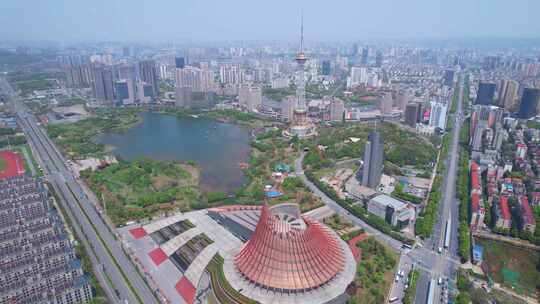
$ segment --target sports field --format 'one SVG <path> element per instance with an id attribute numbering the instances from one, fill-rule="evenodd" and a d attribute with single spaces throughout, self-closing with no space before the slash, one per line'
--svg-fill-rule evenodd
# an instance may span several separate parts
<path id="1" fill-rule="evenodd" d="M 0 180 L 5 178 L 14 176 L 24 174 L 25 170 L 24 169 L 24 164 L 22 158 L 17 154 L 12 151 L 7 150 L 5 151 L 0 151 Z"/>

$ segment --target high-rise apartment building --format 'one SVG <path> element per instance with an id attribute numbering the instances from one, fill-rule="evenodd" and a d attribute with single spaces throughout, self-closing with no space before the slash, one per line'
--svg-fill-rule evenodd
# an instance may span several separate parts
<path id="1" fill-rule="evenodd" d="M 154 60 L 145 60 L 139 62 L 139 67 L 140 79 L 147 84 L 151 85 L 152 89 L 152 96 L 158 96 L 159 92 L 158 75 L 156 64 Z"/>
<path id="2" fill-rule="evenodd" d="M 215 87 L 214 82 L 214 73 L 209 70 L 203 70 L 195 67 L 187 66 L 185 68 L 181 68 L 176 69 L 176 87 L 187 87 L 191 88 L 193 92 L 208 92 L 214 90 Z"/>
<path id="3" fill-rule="evenodd" d="M 368 135 L 368 140 L 366 143 L 364 153 L 364 159 L 362 175 L 362 185 L 371 188 L 375 188 L 379 185 L 382 173 L 383 167 L 383 145 L 378 132 L 374 131 Z"/>
<path id="4" fill-rule="evenodd" d="M 223 84 L 228 84 L 235 85 L 242 84 L 244 81 L 244 76 L 245 78 L 244 72 L 238 65 L 234 64 L 225 64 L 220 66 L 220 82 Z"/>
<path id="5" fill-rule="evenodd" d="M 94 78 L 93 85 L 93 94 L 97 101 L 97 102 L 107 104 L 112 104 L 114 100 L 114 92 L 113 77 L 113 73 L 111 69 L 107 67 L 96 67 L 93 74 Z"/>
<path id="6" fill-rule="evenodd" d="M 253 111 L 260 108 L 262 104 L 262 91 L 260 87 L 256 86 L 246 85 L 242 85 L 239 89 L 239 103 L 241 107 L 249 111 Z"/>
<path id="7" fill-rule="evenodd" d="M 352 87 L 363 84 L 363 85 L 367 84 L 368 80 L 368 69 L 365 67 L 351 67 L 351 72 L 348 87 Z"/>
<path id="8" fill-rule="evenodd" d="M 498 105 L 502 107 L 508 111 L 512 111 L 516 109 L 517 104 L 516 104 L 518 96 L 518 90 L 519 86 L 518 82 L 513 80 L 506 79 L 501 81 L 500 86 L 499 100 Z"/>

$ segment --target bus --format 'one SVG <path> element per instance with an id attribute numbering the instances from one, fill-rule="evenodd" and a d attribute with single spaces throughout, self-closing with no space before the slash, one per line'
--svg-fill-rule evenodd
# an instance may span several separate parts
<path id="1" fill-rule="evenodd" d="M 450 244 L 451 230 L 451 219 L 449 218 L 446 222 L 444 246 L 445 249 L 448 249 Z"/>
<path id="2" fill-rule="evenodd" d="M 434 303 L 435 289 L 436 283 L 435 279 L 431 279 L 428 286 L 428 290 L 426 302 L 428 304 L 432 304 Z"/>
<path id="3" fill-rule="evenodd" d="M 398 299 L 398 297 L 393 297 L 389 299 L 389 303 L 393 303 L 397 301 Z"/>

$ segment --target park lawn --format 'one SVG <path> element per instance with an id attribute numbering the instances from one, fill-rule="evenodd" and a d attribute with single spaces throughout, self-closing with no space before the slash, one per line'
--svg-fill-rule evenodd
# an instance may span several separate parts
<path id="1" fill-rule="evenodd" d="M 363 157 L 364 147 L 370 132 L 376 130 L 380 133 L 384 146 L 385 160 L 390 162 L 400 167 L 407 166 L 412 166 L 420 170 L 424 170 L 428 171 L 432 170 L 431 163 L 436 160 L 437 150 L 433 144 L 421 136 L 404 129 L 396 124 L 383 122 L 376 125 L 360 123 L 352 123 L 338 124 L 332 127 L 327 127 L 319 126 L 319 136 L 315 139 L 316 143 L 325 147 L 325 155 L 329 160 L 336 161 L 349 158 L 354 158 Z M 354 143 L 347 141 L 351 138 L 359 138 L 360 140 Z"/>
<path id="2" fill-rule="evenodd" d="M 53 139 L 63 152 L 73 158 L 77 158 L 96 157 L 100 158 L 104 155 L 105 151 L 104 145 L 94 142 L 95 136 L 105 132 L 121 131 L 129 128 L 142 120 L 138 109 L 123 109 L 105 108 L 97 110 L 96 116 L 81 120 L 77 122 L 69 124 L 63 124 L 47 125 L 47 131 L 49 136 Z"/>
<path id="3" fill-rule="evenodd" d="M 178 211 L 186 211 L 199 207 L 201 199 L 201 193 L 198 187 L 198 175 L 193 175 L 189 173 L 195 171 L 192 166 L 172 161 L 156 161 L 148 159 L 142 159 L 131 162 L 121 161 L 98 171 L 85 170 L 80 173 L 83 178 L 105 205 L 108 214 L 115 224 L 121 224 L 131 220 L 137 220 L 149 217 L 161 212 Z"/>
<path id="4" fill-rule="evenodd" d="M 298 177 L 287 177 L 283 184 L 279 184 L 273 179 L 272 174 L 274 172 L 276 165 L 281 164 L 289 165 L 293 174 L 295 161 L 299 154 L 298 149 L 290 146 L 290 139 L 283 137 L 282 131 L 278 129 L 266 133 L 257 137 L 252 144 L 252 150 L 249 162 L 249 166 L 244 172 L 249 179 L 249 183 L 241 193 L 237 192 L 237 196 L 236 203 L 245 204 L 262 204 L 264 200 L 264 194 L 263 190 L 265 185 L 272 185 L 279 191 L 284 194 L 280 197 L 268 200 L 269 205 L 273 205 L 283 203 L 295 203 L 299 204 L 301 212 L 305 212 L 319 207 L 324 204 L 308 190 Z"/>
<path id="5" fill-rule="evenodd" d="M 484 249 L 484 262 L 487 267 L 489 276 L 495 281 L 509 288 L 514 288 L 518 293 L 538 296 L 540 277 L 540 271 L 538 271 L 538 265 L 540 262 L 540 253 L 536 251 L 524 249 L 501 242 L 481 239 L 476 239 L 477 244 L 482 245 Z M 503 272 L 503 267 L 519 274 L 514 286 L 511 281 L 505 279 Z"/>
<path id="6" fill-rule="evenodd" d="M 355 279 L 347 291 L 351 296 L 349 303 L 375 304 L 384 303 L 386 296 L 391 288 L 395 273 L 399 256 L 397 252 L 379 242 L 373 237 L 369 237 L 363 241 L 356 243 L 361 251 L 361 258 L 357 265 L 357 271 Z"/>

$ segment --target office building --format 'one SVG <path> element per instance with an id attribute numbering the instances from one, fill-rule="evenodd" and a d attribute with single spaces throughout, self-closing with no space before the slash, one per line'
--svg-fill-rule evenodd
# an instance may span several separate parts
<path id="1" fill-rule="evenodd" d="M 322 75 L 327 76 L 331 75 L 331 61 L 329 60 L 323 60 L 322 62 L 322 66 L 321 73 Z"/>
<path id="2" fill-rule="evenodd" d="M 83 271 L 81 261 L 76 258 L 75 250 L 58 212 L 52 204 L 47 191 L 42 182 L 28 176 L 21 175 L 0 180 L 0 238 L 1 242 L 0 259 L 0 303 L 36 303 L 59 304 L 89 303 L 93 296 L 89 278 Z"/>
<path id="3" fill-rule="evenodd" d="M 454 79 L 455 75 L 455 71 L 450 69 L 446 69 L 445 72 L 443 80 L 443 84 L 451 88 L 453 87 Z"/>
<path id="4" fill-rule="evenodd" d="M 145 60 L 140 62 L 139 63 L 139 67 L 140 79 L 147 84 L 151 85 L 152 92 L 152 96 L 158 96 L 159 92 L 158 74 L 156 64 L 154 60 Z"/>
<path id="5" fill-rule="evenodd" d="M 98 103 L 107 104 L 112 104 L 114 101 L 114 94 L 113 73 L 111 69 L 107 67 L 95 67 L 93 74 L 94 78 L 93 85 L 93 95 Z"/>
<path id="6" fill-rule="evenodd" d="M 532 88 L 525 88 L 522 95 L 521 102 L 519 108 L 518 117 L 522 119 L 528 119 L 536 116 L 539 102 L 540 94 L 540 89 Z"/>
<path id="7" fill-rule="evenodd" d="M 491 83 L 480 81 L 477 94 L 476 101 L 475 99 L 475 104 L 485 105 L 489 105 L 493 104 L 493 100 L 495 96 L 496 87 L 496 83 Z"/>
<path id="8" fill-rule="evenodd" d="M 378 68 L 382 67 L 383 61 L 383 55 L 381 51 L 377 51 L 375 59 L 375 67 L 379 67 Z"/>
<path id="9" fill-rule="evenodd" d="M 114 85 L 116 94 L 116 99 L 117 105 L 127 105 L 134 104 L 136 96 L 135 95 L 135 85 L 133 79 L 126 79 L 122 80 L 115 81 Z"/>
<path id="10" fill-rule="evenodd" d="M 364 161 L 362 171 L 362 185 L 371 188 L 375 188 L 379 185 L 382 173 L 383 167 L 383 145 L 378 132 L 374 131 L 368 135 L 368 140 L 365 145 L 364 156 Z"/>
<path id="11" fill-rule="evenodd" d="M 186 65 L 185 58 L 183 57 L 175 57 L 175 67 L 178 69 L 183 69 Z"/>
<path id="12" fill-rule="evenodd" d="M 385 220 L 389 224 L 393 226 L 404 227 L 408 225 L 410 221 L 414 220 L 414 209 L 409 208 L 407 204 L 401 201 L 387 195 L 381 194 L 370 199 L 367 203 L 367 211 Z"/>
<path id="13" fill-rule="evenodd" d="M 405 124 L 406 124 L 412 127 L 415 127 L 418 121 L 420 112 L 420 104 L 418 103 L 411 103 L 406 105 L 405 112 Z"/>
<path id="14" fill-rule="evenodd" d="M 262 90 L 259 86 L 243 85 L 239 89 L 239 103 L 242 108 L 246 110 L 251 112 L 260 108 L 262 104 Z"/>
<path id="15" fill-rule="evenodd" d="M 362 50 L 361 56 L 361 60 L 360 61 L 362 65 L 367 65 L 368 63 L 369 52 L 369 48 L 368 47 L 364 47 Z"/>
<path id="16" fill-rule="evenodd" d="M 508 111 L 514 111 L 518 105 L 516 103 L 518 99 L 518 91 L 519 85 L 517 81 L 511 80 L 506 79 L 501 81 L 500 86 L 499 100 L 498 105 Z"/>

